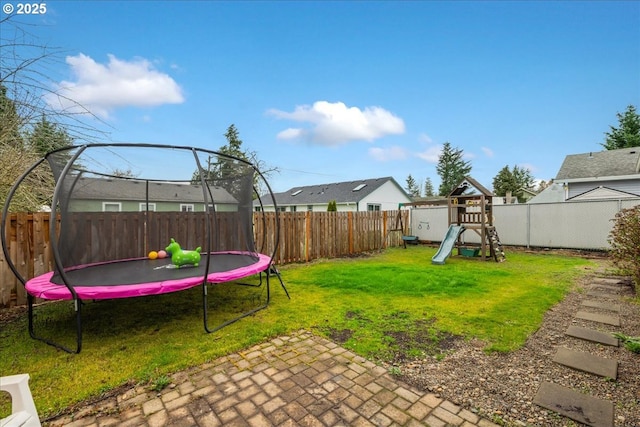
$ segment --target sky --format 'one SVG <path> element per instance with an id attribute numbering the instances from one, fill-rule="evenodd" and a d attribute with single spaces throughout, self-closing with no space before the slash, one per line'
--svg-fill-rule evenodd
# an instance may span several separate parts
<path id="1" fill-rule="evenodd" d="M 12 22 L 28 27 L 29 34 L 43 44 L 62 51 L 60 60 L 47 66 L 48 86 L 88 108 L 96 117 L 86 117 L 87 122 L 106 132 L 105 142 L 139 142 L 191 146 L 215 150 L 226 144 L 224 134 L 231 123 L 237 128 L 244 149 L 256 152 L 265 169 L 279 169 L 268 176 L 271 187 L 278 193 L 299 186 L 391 176 L 404 188 L 409 174 L 421 185 L 429 177 L 437 191 L 440 180 L 435 168 L 444 142 L 462 151 L 472 167 L 471 176 L 490 189 L 494 178 L 504 166 L 528 168 L 535 179 L 548 180 L 555 177 L 566 155 L 601 150 L 607 130 L 619 123 L 616 115 L 632 104 L 640 109 L 640 1 L 321 1 L 47 1 L 40 14 L 16 14 L 20 2 L 0 0 L 3 19 L 12 8 Z M 72 108 L 62 98 L 49 97 L 44 100 L 55 108 Z M 135 159 L 123 160 L 122 170 L 135 170 Z"/>

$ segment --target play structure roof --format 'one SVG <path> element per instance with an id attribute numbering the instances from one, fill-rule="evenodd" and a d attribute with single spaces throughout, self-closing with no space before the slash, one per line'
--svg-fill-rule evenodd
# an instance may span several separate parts
<path id="1" fill-rule="evenodd" d="M 466 176 L 453 190 L 448 197 L 467 196 L 476 194 L 483 195 L 486 197 L 492 197 L 495 195 L 470 176 Z"/>

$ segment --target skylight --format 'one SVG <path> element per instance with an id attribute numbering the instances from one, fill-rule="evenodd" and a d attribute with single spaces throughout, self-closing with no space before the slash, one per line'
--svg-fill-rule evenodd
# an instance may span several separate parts
<path id="1" fill-rule="evenodd" d="M 295 196 L 301 193 L 302 191 L 303 190 L 299 189 L 295 191 L 291 194 L 291 196 Z"/>
<path id="2" fill-rule="evenodd" d="M 356 192 L 357 191 L 358 191 L 365 187 L 368 184 L 363 184 L 365 183 L 361 184 L 360 184 L 353 189 L 352 191 Z"/>

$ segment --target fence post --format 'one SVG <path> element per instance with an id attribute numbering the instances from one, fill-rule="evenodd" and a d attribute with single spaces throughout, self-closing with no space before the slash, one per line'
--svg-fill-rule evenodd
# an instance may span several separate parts
<path id="1" fill-rule="evenodd" d="M 351 211 L 349 211 L 348 214 L 348 242 L 349 254 L 353 254 L 354 249 L 353 240 L 353 215 Z"/>
<path id="2" fill-rule="evenodd" d="M 382 231 L 382 247 L 383 249 L 387 247 L 387 235 L 388 237 L 387 230 L 387 211 L 383 211 L 382 214 L 383 214 L 382 221 L 382 223 L 383 221 L 381 233 Z"/>
<path id="3" fill-rule="evenodd" d="M 310 246 L 311 224 L 311 215 L 310 211 L 306 211 L 305 214 L 305 234 L 304 238 L 305 244 L 305 262 L 309 262 L 310 260 Z"/>
<path id="4" fill-rule="evenodd" d="M 526 240 L 527 238 L 526 247 L 530 249 L 531 235 L 531 204 L 527 204 L 527 231 Z"/>

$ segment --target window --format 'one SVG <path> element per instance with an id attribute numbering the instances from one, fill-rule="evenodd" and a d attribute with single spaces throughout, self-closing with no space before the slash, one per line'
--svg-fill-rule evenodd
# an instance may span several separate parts
<path id="1" fill-rule="evenodd" d="M 379 204 L 367 204 L 367 211 L 380 211 L 381 209 L 381 205 Z"/>
<path id="2" fill-rule="evenodd" d="M 297 210 L 297 206 L 293 205 L 295 206 L 291 206 L 290 209 L 291 212 L 296 212 Z"/>
<path id="3" fill-rule="evenodd" d="M 102 205 L 102 211 L 105 212 L 120 212 L 121 210 L 121 202 L 103 202 Z"/>
<path id="4" fill-rule="evenodd" d="M 194 205 L 192 204 L 180 204 L 180 211 L 183 212 L 193 212 L 194 210 Z"/>
<path id="5" fill-rule="evenodd" d="M 286 206 L 279 206 L 278 209 L 279 212 L 286 212 Z"/>
<path id="6" fill-rule="evenodd" d="M 307 211 L 313 211 L 313 205 L 307 205 Z"/>
<path id="7" fill-rule="evenodd" d="M 147 211 L 156 211 L 156 203 L 148 203 L 141 202 L 139 205 L 139 210 L 142 212 L 149 210 Z"/>

